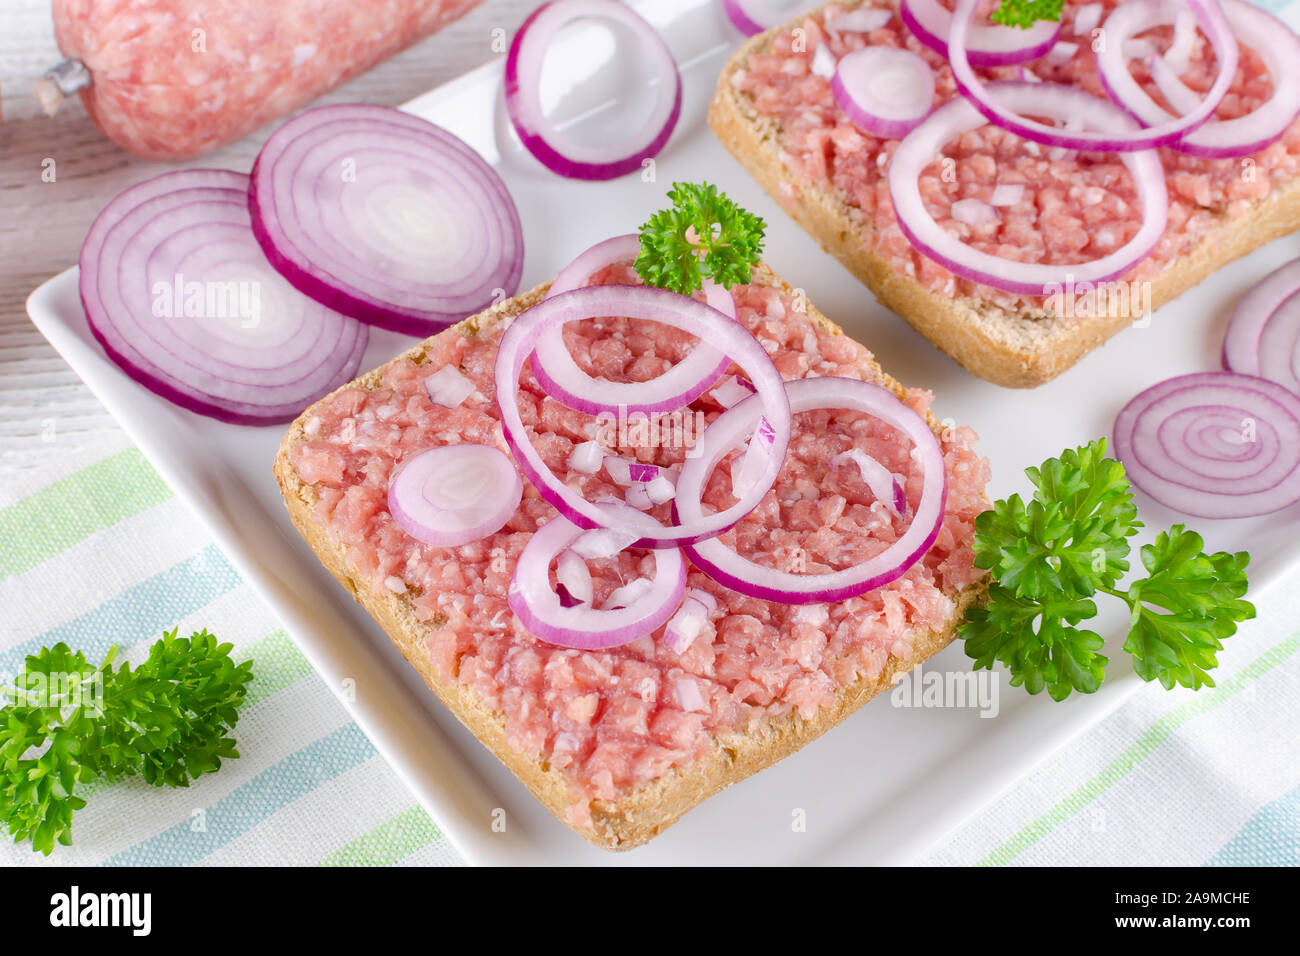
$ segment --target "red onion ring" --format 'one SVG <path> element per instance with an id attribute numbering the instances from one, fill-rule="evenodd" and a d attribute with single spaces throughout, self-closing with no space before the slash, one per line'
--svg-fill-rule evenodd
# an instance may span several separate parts
<path id="1" fill-rule="evenodd" d="M 973 103 L 963 99 L 954 99 L 939 108 L 900 143 L 889 167 L 889 188 L 901 230 L 918 250 L 959 276 L 1003 290 L 1024 295 L 1042 295 L 1052 284 L 1060 284 L 1064 275 L 1076 282 L 1100 282 L 1122 275 L 1148 255 L 1159 240 L 1166 224 L 1168 203 L 1163 166 L 1155 150 L 1123 153 L 1120 158 L 1133 176 L 1144 211 L 1143 225 L 1128 243 L 1104 257 L 1080 264 L 1054 265 L 1020 263 L 976 250 L 945 231 L 932 217 L 919 190 L 919 177 L 948 141 L 987 122 Z M 986 93 L 1006 108 L 1064 120 L 1082 119 L 1096 125 L 1138 125 L 1115 105 L 1075 88 L 1052 83 L 999 82 L 988 85 Z"/>
<path id="2" fill-rule="evenodd" d="M 1039 58 L 1051 50 L 1058 40 L 1061 28 L 1060 21 L 1036 21 L 1029 30 L 992 23 L 971 26 L 966 47 L 967 58 L 973 66 L 980 68 L 1019 64 Z M 951 32 L 954 14 L 934 0 L 903 0 L 899 12 L 902 22 L 921 43 L 948 59 L 948 38 Z"/>
<path id="3" fill-rule="evenodd" d="M 1045 113 L 1029 105 L 1016 111 L 999 102 L 975 73 L 967 56 L 966 43 L 981 0 L 957 0 L 952 28 L 948 38 L 949 60 L 955 81 L 963 94 L 990 122 L 1034 142 L 1063 148 L 1109 152 L 1130 152 L 1172 144 L 1208 120 L 1233 84 L 1238 60 L 1238 47 L 1218 0 L 1133 0 L 1117 8 L 1105 22 L 1106 44 L 1097 59 L 1103 83 L 1118 102 L 1127 84 L 1136 85 L 1128 71 L 1122 42 L 1146 27 L 1144 17 L 1148 3 L 1187 3 L 1210 40 L 1219 64 L 1219 76 L 1196 111 L 1144 129 L 1117 125 L 1114 130 L 1072 131 L 1025 118 L 1029 115 L 1066 119 L 1051 112 Z"/>
<path id="4" fill-rule="evenodd" d="M 539 341 L 531 360 L 533 372 L 544 392 L 567 407 L 588 414 L 670 413 L 685 407 L 705 392 L 725 374 L 731 360 L 702 338 L 684 360 L 662 375 L 646 382 L 621 383 L 592 377 L 578 367 L 564 341 L 561 328 Z M 640 252 L 640 235 L 630 234 L 603 241 L 584 252 L 558 274 L 547 293 L 547 298 L 581 287 L 593 274 L 609 266 L 634 260 Z M 705 301 L 730 321 L 738 322 L 735 301 L 727 290 L 707 280 L 704 286 Z"/>
<path id="5" fill-rule="evenodd" d="M 425 337 L 516 292 L 523 264 L 522 228 L 514 202 L 501 178 L 476 152 L 449 132 L 410 114 L 380 106 L 358 104 L 320 107 L 305 111 L 282 125 L 267 141 L 254 164 L 248 199 L 256 235 L 268 259 L 296 288 L 325 305 L 378 327 Z"/>
<path id="6" fill-rule="evenodd" d="M 522 479 L 510 458 L 493 446 L 471 444 L 440 446 L 420 453 L 405 461 L 390 481 L 388 495 L 389 510 L 399 527 L 417 540 L 439 547 L 453 547 L 482 539 L 500 530 L 519 507 L 523 490 Z"/>
<path id="7" fill-rule="evenodd" d="M 747 36 L 753 36 L 789 21 L 807 8 L 807 0 L 743 0 L 723 0 L 722 5 L 727 17 L 738 30 Z"/>
<path id="8" fill-rule="evenodd" d="M 521 470 L 543 497 L 573 523 L 587 529 L 602 528 L 637 534 L 636 547 L 666 548 L 718 535 L 756 507 L 775 481 L 788 446 L 791 415 L 780 375 L 762 346 L 741 325 L 716 322 L 716 310 L 693 299 L 653 287 L 623 286 L 593 286 L 570 291 L 541 302 L 516 317 L 500 341 L 495 372 L 496 394 L 505 438 Z M 583 499 L 550 471 L 530 441 L 520 415 L 517 396 L 519 378 L 523 364 L 542 336 L 572 321 L 606 315 L 618 315 L 661 322 L 703 338 L 707 336 L 746 372 L 758 392 L 756 396 L 775 432 L 772 455 L 755 487 L 732 508 L 684 525 L 648 529 L 644 523 L 624 521 L 620 513 Z M 633 509 L 621 509 L 639 516 Z"/>
<path id="9" fill-rule="evenodd" d="M 1246 0 L 1222 0 L 1224 15 L 1236 39 L 1256 52 L 1263 60 L 1274 86 L 1270 98 L 1249 114 L 1229 120 L 1210 120 L 1170 145 L 1177 151 L 1204 158 L 1228 158 L 1255 154 L 1282 136 L 1300 112 L 1300 39 L 1284 22 Z M 1154 101 L 1129 75 L 1125 64 L 1122 76 L 1114 75 L 1117 68 L 1110 57 L 1110 72 L 1101 73 L 1109 95 L 1149 127 L 1170 122 L 1175 117 Z M 1151 71 L 1155 82 L 1172 107 L 1186 117 L 1203 99 L 1181 83 L 1172 67 L 1162 58 L 1156 58 Z M 1185 9 L 1181 0 L 1133 0 L 1133 5 L 1149 10 L 1150 27 L 1176 21 L 1180 11 Z M 1102 54 L 1098 54 L 1099 69 L 1102 64 Z"/>
<path id="10" fill-rule="evenodd" d="M 505 63 L 505 99 L 508 115 L 525 148 L 551 171 L 571 179 L 608 180 L 640 169 L 644 160 L 657 155 L 667 142 L 680 116 L 683 89 L 677 66 L 668 47 L 649 24 L 630 8 L 611 0 L 553 0 L 541 6 L 525 20 L 514 37 Z M 659 97 L 641 132 L 624 141 L 596 147 L 563 142 L 562 135 L 546 117 L 540 101 L 540 81 L 546 51 L 563 28 L 578 18 L 604 19 L 621 23 L 641 40 L 657 62 L 659 73 Z"/>
<path id="11" fill-rule="evenodd" d="M 1229 322 L 1223 345 L 1224 368 L 1237 373 L 1265 378 L 1279 383 L 1292 392 L 1300 394 L 1300 298 L 1300 258 L 1284 265 L 1260 281 L 1239 302 Z"/>
<path id="12" fill-rule="evenodd" d="M 680 549 L 655 550 L 656 573 L 647 592 L 624 609 L 596 610 L 585 604 L 566 607 L 549 583 L 550 562 L 584 533 L 583 529 L 558 516 L 535 532 L 519 557 L 508 593 L 508 603 L 526 629 L 540 640 L 560 646 L 585 650 L 595 650 L 619 646 L 652 633 L 666 623 L 682 602 L 686 581 L 686 568 Z"/>
<path id="13" fill-rule="evenodd" d="M 823 409 L 849 409 L 868 413 L 899 429 L 912 440 L 923 465 L 924 486 L 910 525 L 903 535 L 879 555 L 853 568 L 822 574 L 795 574 L 757 565 L 716 539 L 693 543 L 684 547 L 693 564 L 717 582 L 745 595 L 785 604 L 811 604 L 845 600 L 880 587 L 900 577 L 928 551 L 936 539 L 943 519 L 948 487 L 941 445 L 924 419 L 884 388 L 854 379 L 825 376 L 788 382 L 786 388 L 793 413 Z M 759 401 L 753 397 L 725 412 L 707 430 L 697 446 L 700 455 L 687 460 L 680 475 L 674 509 L 679 521 L 689 524 L 703 517 L 701 500 L 705 484 L 716 465 L 763 413 Z"/>
<path id="14" fill-rule="evenodd" d="M 106 206 L 93 223 L 80 252 L 80 293 L 90 330 L 112 359 L 136 381 L 182 408 L 235 424 L 266 424 L 290 421 L 312 402 L 355 377 L 368 340 L 367 328 L 300 295 L 268 265 L 253 235 L 246 200 L 248 176 L 225 170 L 194 169 L 166 173 L 127 189 Z M 203 313 L 212 305 L 217 315 L 185 315 L 197 284 Z M 256 293 L 256 315 L 222 315 L 253 306 Z"/>
<path id="15" fill-rule="evenodd" d="M 1159 502 L 1182 513 L 1205 518 L 1240 518 L 1276 512 L 1300 499 L 1300 397 L 1269 380 L 1228 372 L 1209 372 L 1180 376 L 1149 388 L 1130 401 L 1115 420 L 1115 451 L 1134 485 Z"/>
<path id="16" fill-rule="evenodd" d="M 917 126 L 932 110 L 935 91 L 934 73 L 921 56 L 908 50 L 884 46 L 870 46 L 847 54 L 840 59 L 830 84 L 837 103 L 853 124 L 871 135 L 891 139 L 900 139 Z"/>

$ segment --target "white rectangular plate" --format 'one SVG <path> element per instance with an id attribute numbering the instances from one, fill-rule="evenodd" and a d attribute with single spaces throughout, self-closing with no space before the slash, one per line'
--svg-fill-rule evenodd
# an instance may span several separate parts
<path id="1" fill-rule="evenodd" d="M 931 846 L 1055 749 L 1108 713 L 1138 685 L 1118 648 L 1120 617 L 1103 615 L 1101 632 L 1110 634 L 1111 677 L 1100 693 L 1059 704 L 1009 687 L 1000 673 L 1000 712 L 986 720 L 974 708 L 910 709 L 880 699 L 798 754 L 704 803 L 648 846 L 617 856 L 591 847 L 554 819 L 435 699 L 377 626 L 328 575 L 291 526 L 270 471 L 282 429 L 229 426 L 180 410 L 134 383 L 106 358 L 89 333 L 79 302 L 75 267 L 46 282 L 28 301 L 31 319 L 116 418 L 178 495 L 192 506 L 235 565 L 278 614 L 308 658 L 333 688 L 352 678 L 357 696 L 344 704 L 466 859 L 472 863 L 767 864 L 905 862 Z M 1021 469 L 1109 431 L 1115 414 L 1136 391 L 1174 374 L 1217 367 L 1222 330 L 1234 300 L 1272 269 L 1300 253 L 1300 236 L 1280 240 L 1224 270 L 1159 312 L 1149 327 L 1128 330 L 1060 378 L 1032 392 L 1008 390 L 974 379 L 881 305 L 781 212 L 712 137 L 704 119 L 717 74 L 738 41 L 712 0 L 659 0 L 635 4 L 664 35 L 682 67 L 685 105 L 677 133 L 656 162 L 654 183 L 634 174 L 609 183 L 578 183 L 551 175 L 524 153 L 504 119 L 499 61 L 407 103 L 407 109 L 460 135 L 499 169 L 518 203 L 526 231 L 527 259 L 522 289 L 549 278 L 573 256 L 599 239 L 632 231 L 663 203 L 665 188 L 675 180 L 710 180 L 769 222 L 766 259 L 905 383 L 934 389 L 937 414 L 976 427 L 994 471 L 991 493 L 999 498 L 1026 486 Z M 603 123 L 613 107 L 636 114 L 629 101 L 589 99 L 593 90 L 611 91 L 620 61 L 614 43 L 595 43 L 590 36 L 571 38 L 583 55 L 559 54 L 543 88 L 548 98 L 565 97 L 564 110 Z M 1291 527 L 1299 507 L 1262 520 L 1198 523 L 1212 547 L 1252 550 L 1255 586 L 1300 555 Z M 362 368 L 379 365 L 410 344 L 403 336 L 373 333 Z M 928 670 L 968 670 L 961 647 L 951 647 L 926 665 Z M 1143 498 L 1141 515 L 1150 527 L 1165 527 L 1180 517 Z M 507 810 L 506 833 L 490 829 L 495 807 Z M 796 809 L 805 812 L 806 833 L 791 827 Z"/>

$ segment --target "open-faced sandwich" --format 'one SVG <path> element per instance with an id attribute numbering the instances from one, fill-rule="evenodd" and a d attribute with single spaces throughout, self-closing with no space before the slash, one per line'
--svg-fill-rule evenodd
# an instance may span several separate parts
<path id="1" fill-rule="evenodd" d="M 850 0 L 832 3 L 753 37 L 723 70 L 709 117 L 718 138 L 791 216 L 891 308 L 974 374 L 1007 386 L 1034 386 L 1053 378 L 1117 332 L 1251 250 L 1300 226 L 1300 40 L 1283 22 L 1246 0 L 1066 0 L 990 3 L 985 0 Z"/>
<path id="2" fill-rule="evenodd" d="M 974 518 L 986 508 L 987 464 L 972 450 L 973 432 L 934 419 L 929 392 L 904 387 L 766 266 L 726 256 L 757 257 L 759 222 L 708 188 L 677 186 L 677 205 L 636 234 L 607 241 L 583 254 L 554 280 L 471 317 L 318 401 L 293 422 L 274 467 L 293 521 L 321 560 L 381 625 L 439 698 L 561 819 L 597 846 L 620 850 L 646 842 L 708 796 L 786 756 L 826 731 L 952 639 L 965 611 L 982 598 L 984 574 L 973 563 Z M 721 225 L 695 254 L 677 258 L 692 210 Z M 648 285 L 643 277 L 691 292 L 684 270 L 705 276 L 696 296 Z"/>

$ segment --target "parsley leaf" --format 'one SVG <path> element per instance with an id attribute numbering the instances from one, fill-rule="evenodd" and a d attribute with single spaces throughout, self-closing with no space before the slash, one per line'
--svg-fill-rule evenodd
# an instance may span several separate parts
<path id="1" fill-rule="evenodd" d="M 1002 0 L 991 16 L 993 22 L 1006 26 L 1013 26 L 1029 30 L 1037 21 L 1058 21 L 1062 18 L 1064 0 Z"/>
<path id="2" fill-rule="evenodd" d="M 1123 465 L 1107 457 L 1104 438 L 1025 471 L 1036 490 L 1027 503 L 1018 494 L 997 502 L 975 520 L 975 565 L 992 573 L 988 605 L 970 609 L 960 630 L 976 669 L 1006 665 L 1013 684 L 1035 694 L 1045 689 L 1058 701 L 1075 691 L 1092 694 L 1100 686 L 1107 662 L 1100 635 L 1077 626 L 1098 612 L 1092 597 L 1102 592 L 1124 600 L 1131 610 L 1130 630 L 1124 649 L 1134 656 L 1136 672 L 1146 681 L 1159 680 L 1167 689 L 1178 683 L 1193 689 L 1213 683 L 1207 671 L 1215 666 L 1222 640 L 1235 632 L 1237 622 L 1254 616 L 1254 607 L 1245 600 L 1247 553 L 1205 555 L 1201 536 L 1177 524 L 1140 551 L 1148 575 L 1121 591 L 1118 582 L 1129 569 L 1130 539 L 1141 526 Z"/>
<path id="3" fill-rule="evenodd" d="M 1254 607 L 1243 599 L 1248 585 L 1245 569 L 1250 559 L 1247 552 L 1204 554 L 1202 536 L 1177 524 L 1141 550 L 1142 563 L 1151 576 L 1135 583 L 1125 596 L 1132 613 L 1131 629 L 1124 649 L 1133 655 L 1137 672 L 1145 681 L 1158 680 L 1167 690 L 1178 684 L 1194 689 L 1215 684 L 1207 671 L 1215 667 L 1222 640 L 1234 634 L 1240 621 L 1255 617 Z"/>
<path id="4" fill-rule="evenodd" d="M 148 659 L 134 669 L 127 663 L 114 671 L 115 647 L 98 667 L 90 664 L 84 654 L 59 644 L 27 657 L 24 671 L 3 694 L 10 702 L 0 710 L 0 816 L 14 840 L 30 840 L 34 850 L 48 855 L 56 844 L 70 844 L 73 813 L 86 805 L 75 786 L 101 776 L 113 779 L 139 775 L 155 786 L 183 787 L 199 775 L 219 769 L 222 760 L 239 757 L 229 731 L 236 723 L 252 673 L 252 661 L 235 664 L 230 657 L 231 644 L 220 644 L 205 631 L 180 639 L 173 630 L 152 646 Z"/>
<path id="5" fill-rule="evenodd" d="M 688 295 L 700 289 L 707 278 L 726 288 L 750 282 L 752 265 L 758 262 L 764 240 L 765 222 L 732 201 L 711 184 L 674 183 L 667 196 L 675 205 L 656 213 L 640 228 L 641 250 L 635 262 L 636 271 L 647 284 Z"/>

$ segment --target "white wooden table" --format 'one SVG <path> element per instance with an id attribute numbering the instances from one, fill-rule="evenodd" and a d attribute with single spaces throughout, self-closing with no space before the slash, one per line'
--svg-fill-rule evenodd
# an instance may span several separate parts
<path id="1" fill-rule="evenodd" d="M 54 118 L 45 117 L 32 92 L 43 71 L 62 59 L 55 44 L 48 0 L 0 0 L 0 97 L 4 120 L 0 127 L 0 481 L 49 462 L 100 433 L 116 429 L 114 421 L 29 322 L 24 305 L 27 295 L 40 283 L 74 263 L 85 234 L 95 214 L 116 192 L 168 166 L 139 159 L 113 145 L 90 123 L 76 97 L 66 102 Z M 493 58 L 493 30 L 500 28 L 512 33 L 538 0 L 489 0 L 464 18 L 327 96 L 322 102 L 361 101 L 397 105 Z M 237 143 L 187 163 L 246 170 L 275 123 Z M 44 182 L 41 173 L 54 160 L 55 182 Z"/>

